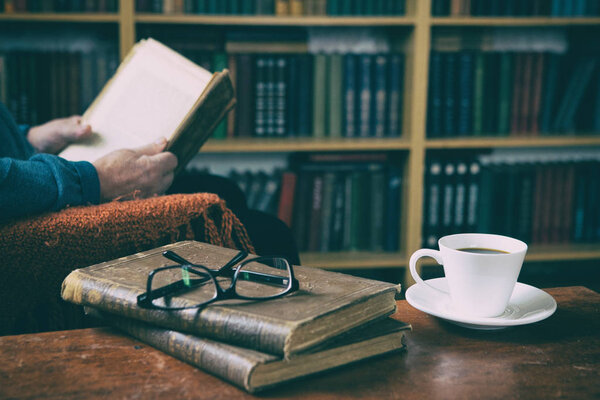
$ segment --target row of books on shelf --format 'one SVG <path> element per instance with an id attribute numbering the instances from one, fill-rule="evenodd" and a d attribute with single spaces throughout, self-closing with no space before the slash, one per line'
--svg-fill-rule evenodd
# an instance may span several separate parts
<path id="1" fill-rule="evenodd" d="M 62 117 L 82 113 L 98 94 L 106 82 L 115 72 L 119 62 L 117 48 L 109 46 L 100 46 L 86 50 L 68 49 L 58 49 L 0 50 L 0 99 L 9 109 L 19 123 L 33 125 L 45 122 L 57 117 Z"/>
<path id="2" fill-rule="evenodd" d="M 118 12 L 118 0 L 0 0 L 0 10 L 5 13 L 28 12 L 98 12 L 102 13 L 107 12 Z"/>
<path id="3" fill-rule="evenodd" d="M 600 3 L 596 0 L 432 0 L 432 15 L 437 16 L 524 16 L 580 17 L 583 16 L 596 16 L 600 15 Z"/>
<path id="4" fill-rule="evenodd" d="M 428 137 L 480 136 L 525 136 L 583 132 L 587 133 L 600 132 L 600 114 L 596 111 L 600 105 L 600 56 L 543 52 L 481 51 L 463 50 L 459 51 L 432 51 L 430 63 L 430 77 L 427 130 Z"/>
<path id="5" fill-rule="evenodd" d="M 230 126 L 228 131 L 234 136 L 279 137 L 287 136 L 340 137 L 397 137 L 401 134 L 404 58 L 402 54 L 353 54 L 251 55 L 241 54 L 230 57 L 230 68 L 236 76 L 238 99 L 234 128 Z"/>
<path id="6" fill-rule="evenodd" d="M 485 232 L 502 234 L 518 238 L 530 244 L 600 243 L 600 213 L 597 206 L 600 199 L 600 150 L 586 151 L 524 151 L 516 154 L 509 152 L 500 152 L 472 157 L 432 157 L 427 161 L 424 203 L 423 240 L 425 246 L 435 246 L 440 237 L 448 234 L 466 232 Z"/>
<path id="7" fill-rule="evenodd" d="M 355 15 L 374 16 L 405 15 L 405 0 L 136 0 L 136 12 L 144 12 L 169 14 L 184 13 L 188 14 L 251 15 L 274 15 L 278 16 L 331 15 Z"/>
<path id="8" fill-rule="evenodd" d="M 249 207 L 273 214 L 290 226 L 301 251 L 322 252 L 363 250 L 368 251 L 397 251 L 399 246 L 400 205 L 402 169 L 384 153 L 316 154 L 294 155 L 288 170 L 271 172 L 232 171 L 229 177 L 235 181 L 245 193 Z"/>

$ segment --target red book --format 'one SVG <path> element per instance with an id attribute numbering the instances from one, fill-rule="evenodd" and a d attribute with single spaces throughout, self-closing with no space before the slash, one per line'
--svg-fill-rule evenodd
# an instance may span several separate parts
<path id="1" fill-rule="evenodd" d="M 280 191 L 280 196 L 278 208 L 278 218 L 288 225 L 291 229 L 293 217 L 294 201 L 297 178 L 296 173 L 290 171 L 282 172 Z"/>

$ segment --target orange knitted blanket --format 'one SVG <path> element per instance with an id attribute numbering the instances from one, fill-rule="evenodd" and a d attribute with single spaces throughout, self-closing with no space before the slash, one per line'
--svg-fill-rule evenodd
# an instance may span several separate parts
<path id="1" fill-rule="evenodd" d="M 29 219 L 14 221 L 0 227 L 0 335 L 82 327 L 83 320 L 81 310 L 60 300 L 60 289 L 63 279 L 74 269 L 121 257 L 178 241 L 192 239 L 226 247 L 255 252 L 243 225 L 233 213 L 217 195 L 205 193 L 162 196 L 148 199 L 108 203 L 96 206 L 75 207 Z"/>

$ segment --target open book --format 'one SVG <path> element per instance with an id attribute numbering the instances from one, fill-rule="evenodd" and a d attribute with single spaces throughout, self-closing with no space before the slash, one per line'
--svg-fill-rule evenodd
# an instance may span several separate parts
<path id="1" fill-rule="evenodd" d="M 235 104 L 234 90 L 228 70 L 212 73 L 199 66 L 156 40 L 150 38 L 142 40 L 135 45 L 98 96 L 83 115 L 82 122 L 91 126 L 94 133 L 88 140 L 72 144 L 60 153 L 61 157 L 75 161 L 82 160 L 93 161 L 114 150 L 140 147 L 164 137 L 169 141 L 167 148 L 179 158 L 178 171 L 182 169 L 198 151 L 224 116 Z"/>

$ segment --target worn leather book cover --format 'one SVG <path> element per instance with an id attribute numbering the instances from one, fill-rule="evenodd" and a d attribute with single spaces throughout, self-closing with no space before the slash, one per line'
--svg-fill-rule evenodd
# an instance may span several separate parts
<path id="1" fill-rule="evenodd" d="M 238 251 L 193 241 L 183 241 L 118 259 L 75 270 L 66 277 L 62 286 L 62 296 L 64 300 L 172 329 L 222 341 L 267 353 L 287 357 L 315 346 L 330 338 L 370 321 L 392 314 L 396 308 L 395 298 L 401 288 L 397 285 L 304 266 L 294 266 L 294 274 L 299 283 L 299 289 L 283 297 L 266 301 L 228 300 L 215 302 L 201 309 L 194 308 L 178 311 L 167 311 L 141 308 L 137 304 L 137 296 L 145 292 L 148 274 L 151 270 L 174 263 L 161 256 L 163 251 L 171 250 L 193 263 L 215 269 L 224 265 L 236 255 Z M 198 303 L 193 291 L 180 296 L 173 296 L 170 301 L 178 306 L 190 306 Z"/>
<path id="2" fill-rule="evenodd" d="M 223 379 L 249 392 L 256 392 L 295 379 L 388 353 L 405 349 L 404 334 L 411 328 L 409 324 L 390 318 L 384 318 L 356 328 L 333 338 L 308 351 L 300 353 L 288 359 L 236 346 L 213 340 L 158 327 L 139 321 L 92 309 L 87 309 L 88 313 L 101 319 L 110 325 L 176 358 Z"/>
<path id="3" fill-rule="evenodd" d="M 137 43 L 119 66 L 114 76 L 110 79 L 82 117 L 82 123 L 91 125 L 93 133 L 88 139 L 69 145 L 59 156 L 75 161 L 79 160 L 94 161 L 112 151 L 123 148 L 138 148 L 164 137 L 168 139 L 167 151 L 173 152 L 178 158 L 177 172 L 181 171 L 209 137 L 236 101 L 232 82 L 228 69 L 212 73 L 156 40 L 148 38 Z"/>

